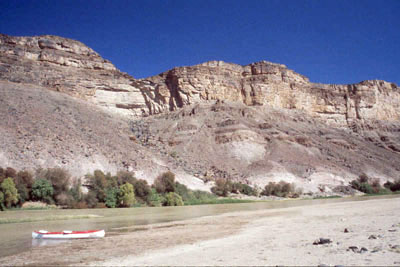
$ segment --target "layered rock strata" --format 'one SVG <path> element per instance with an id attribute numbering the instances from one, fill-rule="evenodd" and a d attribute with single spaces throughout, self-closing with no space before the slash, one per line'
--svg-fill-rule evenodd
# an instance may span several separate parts
<path id="1" fill-rule="evenodd" d="M 243 102 L 247 105 L 267 105 L 275 108 L 296 109 L 303 110 L 311 115 L 325 119 L 327 123 L 343 126 L 347 125 L 352 126 L 355 122 L 363 124 L 364 120 L 387 120 L 391 121 L 400 119 L 400 90 L 397 85 L 383 81 L 373 80 L 350 85 L 333 85 L 312 83 L 305 77 L 289 69 L 284 65 L 263 61 L 244 66 L 218 61 L 213 61 L 190 67 L 180 67 L 147 79 L 154 83 L 154 93 L 150 101 L 159 105 L 150 108 L 150 112 L 159 112 L 160 106 L 165 108 L 174 109 L 189 104 L 206 100 L 226 100 Z"/>
<path id="2" fill-rule="evenodd" d="M 175 110 L 189 104 L 212 100 L 238 101 L 250 105 L 265 105 L 276 108 L 303 110 L 310 115 L 323 118 L 328 124 L 339 126 L 349 126 L 354 130 L 367 127 L 364 122 L 378 120 L 395 121 L 400 118 L 400 88 L 395 84 L 378 80 L 364 81 L 357 84 L 345 85 L 336 85 L 311 83 L 307 78 L 289 69 L 284 65 L 262 61 L 244 66 L 220 61 L 213 61 L 189 67 L 179 67 L 149 78 L 138 80 L 116 69 L 114 65 L 80 42 L 55 36 L 15 37 L 0 34 L 0 80 L 35 84 L 66 93 L 70 95 L 88 100 L 109 111 L 127 116 L 140 117 Z"/>
<path id="3" fill-rule="evenodd" d="M 112 112 L 124 115 L 140 116 L 148 111 L 140 90 L 131 84 L 136 80 L 130 76 L 117 70 L 115 66 L 108 61 L 100 57 L 97 53 L 80 42 L 55 36 L 15 37 L 0 34 L 0 80 L 38 85 L 76 97 L 90 101 Z"/>
<path id="4" fill-rule="evenodd" d="M 152 180 L 162 171 L 173 170 L 185 184 L 198 188 L 211 186 L 194 177 L 205 179 L 229 178 L 263 186 L 270 181 L 286 180 L 300 185 L 311 192 L 325 192 L 325 185 L 332 189 L 343 186 L 363 172 L 384 182 L 399 177 L 400 137 L 400 89 L 396 84 L 374 80 L 349 85 L 332 85 L 312 83 L 305 77 L 289 69 L 284 65 L 263 61 L 244 66 L 218 61 L 213 61 L 189 67 L 179 67 L 149 78 L 139 80 L 119 71 L 116 67 L 80 42 L 55 36 L 15 37 L 0 34 L 0 134 L 0 166 L 12 166 L 18 169 L 61 166 L 80 176 L 97 168 L 114 172 L 122 169 L 135 170 L 138 177 Z"/>

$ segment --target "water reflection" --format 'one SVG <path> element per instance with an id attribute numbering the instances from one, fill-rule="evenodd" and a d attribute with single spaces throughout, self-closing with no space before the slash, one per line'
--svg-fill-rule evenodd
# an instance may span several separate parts
<path id="1" fill-rule="evenodd" d="M 31 247 L 42 246 L 47 246 L 58 245 L 62 243 L 71 242 L 70 240 L 54 239 L 53 240 L 47 239 L 32 239 L 31 245 L 33 246 Z"/>

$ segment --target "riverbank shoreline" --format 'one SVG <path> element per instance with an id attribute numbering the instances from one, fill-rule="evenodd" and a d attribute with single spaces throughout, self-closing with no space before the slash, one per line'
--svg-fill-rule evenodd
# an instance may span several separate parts
<path id="1" fill-rule="evenodd" d="M 138 265 L 322 265 L 400 265 L 400 220 L 398 216 L 400 209 L 400 198 L 390 198 L 361 201 L 333 203 L 265 210 L 236 212 L 181 221 L 143 226 L 127 227 L 125 235 L 119 232 L 109 233 L 103 240 L 81 240 L 48 247 L 36 247 L 27 252 L 0 258 L 0 265 Z M 313 245 L 313 241 L 322 237 L 330 239 L 331 243 L 323 245 Z M 366 252 L 358 253 L 362 247 L 367 248 Z M 354 251 L 348 247 L 357 247 Z"/>

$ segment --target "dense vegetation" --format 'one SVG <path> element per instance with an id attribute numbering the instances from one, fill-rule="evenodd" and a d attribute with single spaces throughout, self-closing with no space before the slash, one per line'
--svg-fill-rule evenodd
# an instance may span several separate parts
<path id="1" fill-rule="evenodd" d="M 229 195 L 229 193 L 239 193 L 244 194 L 250 196 L 257 196 L 257 190 L 253 188 L 246 184 L 241 183 L 237 182 L 232 182 L 229 180 L 220 178 L 215 181 L 215 186 L 211 188 L 211 191 L 216 195 L 225 197 Z"/>
<path id="2" fill-rule="evenodd" d="M 386 182 L 383 188 L 377 179 L 372 179 L 367 175 L 363 173 L 356 179 L 350 182 L 351 187 L 357 190 L 367 194 L 385 194 L 393 192 L 398 191 L 400 190 L 400 179 L 399 179 L 394 182 Z"/>
<path id="3" fill-rule="evenodd" d="M 295 185 L 287 182 L 282 181 L 278 182 L 280 183 L 270 182 L 265 186 L 263 192 L 262 190 L 261 195 L 270 196 L 286 197 L 295 198 L 299 197 L 302 193 L 300 189 L 296 190 Z"/>
<path id="4" fill-rule="evenodd" d="M 69 173 L 61 168 L 38 169 L 33 173 L 26 171 L 17 171 L 10 167 L 0 168 L 0 210 L 21 206 L 27 201 L 39 201 L 65 208 L 106 208 L 141 206 L 175 206 L 205 204 L 247 202 L 246 201 L 226 198 L 222 199 L 217 197 L 228 197 L 231 193 L 252 196 L 272 196 L 296 198 L 302 194 L 301 190 L 295 188 L 294 184 L 282 181 L 278 183 L 270 182 L 261 190 L 239 182 L 233 182 L 227 179 L 217 179 L 211 189 L 212 193 L 198 190 L 191 190 L 184 185 L 176 181 L 174 173 L 170 172 L 163 173 L 156 178 L 153 185 L 149 185 L 146 180 L 136 178 L 133 172 L 121 171 L 114 175 L 97 170 L 85 176 L 85 182 L 83 186 L 81 179 L 72 179 Z M 377 179 L 372 179 L 365 174 L 361 174 L 357 179 L 350 182 L 351 187 L 367 194 L 382 194 L 400 191 L 400 179 L 393 182 L 388 181 L 382 187 Z M 87 192 L 83 193 L 83 187 L 87 188 Z"/>
<path id="5" fill-rule="evenodd" d="M 218 195 L 198 190 L 191 190 L 175 180 L 175 175 L 171 172 L 164 172 L 156 178 L 153 185 L 149 185 L 146 180 L 137 179 L 132 172 L 121 171 L 114 175 L 97 170 L 85 176 L 85 182 L 83 186 L 80 179 L 73 180 L 66 170 L 59 168 L 39 169 L 34 173 L 27 171 L 17 171 L 11 168 L 0 168 L 0 209 L 5 209 L 22 206 L 25 201 L 39 201 L 65 208 L 106 208 L 141 206 L 177 206 L 188 205 L 239 202 L 227 199 L 221 200 L 216 196 L 227 196 L 229 192 L 246 194 L 255 196 L 256 192 L 251 186 L 228 182 L 223 185 L 229 187 L 228 193 L 221 189 L 217 189 Z M 221 182 L 217 182 L 217 187 L 221 186 Z M 82 192 L 85 186 L 88 192 Z"/>

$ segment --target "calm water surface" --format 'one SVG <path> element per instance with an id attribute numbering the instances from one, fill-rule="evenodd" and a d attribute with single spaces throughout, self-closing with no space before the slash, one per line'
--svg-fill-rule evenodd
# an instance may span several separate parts
<path id="1" fill-rule="evenodd" d="M 30 220 L 43 220 L 35 222 L 12 223 L 0 224 L 0 257 L 14 254 L 28 250 L 33 246 L 50 245 L 57 245 L 60 241 L 32 240 L 31 231 L 43 229 L 50 231 L 73 230 L 105 229 L 106 235 L 126 231 L 132 226 L 145 225 L 166 222 L 178 221 L 205 216 L 217 215 L 229 212 L 262 210 L 263 209 L 272 209 L 340 202 L 357 201 L 396 197 L 400 197 L 398 196 L 381 196 L 328 199 L 308 200 L 275 201 L 233 204 L 209 205 L 174 207 L 146 208 L 112 209 L 59 210 L 13 211 L 0 212 L 0 219 L 19 220 L 23 219 Z M 50 220 L 59 216 L 80 216 L 93 215 L 98 217 L 80 219 Z"/>

